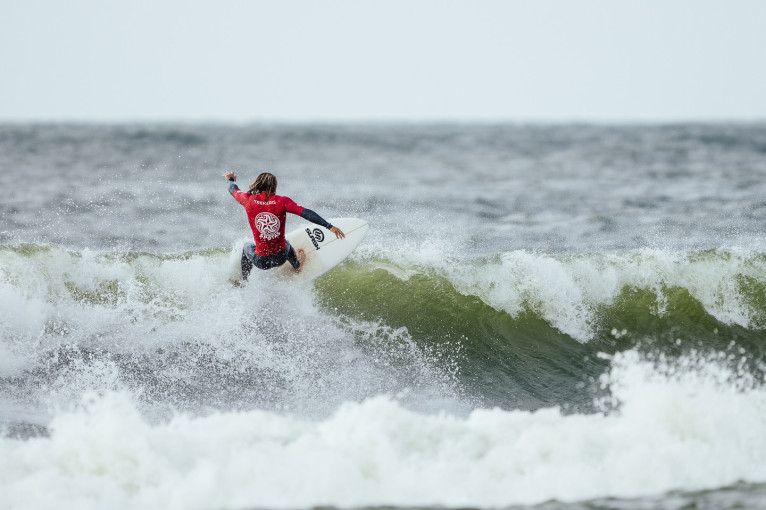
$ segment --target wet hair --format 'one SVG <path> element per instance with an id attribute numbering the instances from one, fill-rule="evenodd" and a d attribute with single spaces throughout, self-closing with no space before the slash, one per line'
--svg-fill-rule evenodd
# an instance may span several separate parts
<path id="1" fill-rule="evenodd" d="M 277 179 L 273 174 L 266 172 L 260 174 L 250 186 L 248 193 L 254 195 L 265 192 L 267 197 L 271 196 L 276 194 L 277 186 Z"/>

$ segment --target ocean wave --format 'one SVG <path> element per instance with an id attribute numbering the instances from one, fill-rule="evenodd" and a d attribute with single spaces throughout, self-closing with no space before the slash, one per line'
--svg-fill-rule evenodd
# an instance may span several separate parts
<path id="1" fill-rule="evenodd" d="M 760 332 L 766 324 L 766 254 L 729 248 L 699 252 L 674 252 L 655 250 L 640 250 L 617 254 L 593 254 L 553 255 L 516 250 L 479 259 L 439 258 L 430 253 L 381 256 L 367 251 L 352 258 L 314 286 L 327 303 L 366 316 L 392 317 L 416 314 L 424 321 L 461 323 L 478 315 L 477 323 L 491 322 L 498 318 L 515 323 L 532 317 L 582 344 L 623 329 L 648 333 L 651 327 L 670 329 L 688 323 L 709 325 L 711 331 L 727 327 Z M 238 278 L 239 242 L 232 249 L 213 249 L 166 255 L 136 252 L 118 253 L 67 250 L 56 246 L 27 244 L 0 247 L 0 278 L 5 313 L 1 323 L 6 333 L 25 330 L 31 334 L 47 323 L 45 317 L 57 303 L 70 302 L 102 312 L 130 303 L 144 305 L 131 309 L 131 313 L 143 312 L 169 320 L 186 317 L 185 311 L 199 305 L 200 301 L 232 291 L 231 283 Z M 268 273 L 256 276 L 269 282 Z"/>
<path id="2" fill-rule="evenodd" d="M 374 250 L 363 250 L 311 286 L 292 286 L 267 273 L 257 273 L 244 288 L 231 284 L 237 276 L 240 242 L 229 248 L 164 255 L 137 252 L 113 253 L 68 250 L 52 245 L 14 245 L 0 248 L 0 347 L 5 355 L 0 363 L 0 377 L 12 377 L 38 370 L 44 352 L 53 374 L 92 356 L 141 381 L 140 371 L 149 367 L 164 378 L 148 386 L 150 396 L 190 384 L 183 374 L 198 374 L 194 380 L 204 381 L 205 370 L 215 370 L 230 387 L 284 389 L 273 399 L 250 400 L 256 405 L 274 405 L 297 385 L 328 389 L 319 401 L 337 402 L 330 389 L 346 377 L 365 381 L 343 398 L 433 384 L 478 404 L 524 409 L 563 405 L 575 410 L 590 410 L 601 392 L 594 382 L 609 366 L 598 354 L 612 354 L 631 349 L 676 356 L 695 350 L 713 352 L 747 351 L 752 372 L 761 375 L 764 356 L 762 329 L 766 312 L 765 258 L 762 253 L 733 250 L 695 252 L 635 251 L 622 254 L 554 255 L 515 251 L 478 259 L 438 258 L 432 248 L 380 257 Z M 317 362 L 307 363 L 332 342 L 346 346 Z M 193 384 L 201 402 L 221 389 L 217 386 L 206 388 Z M 350 373 L 337 367 L 346 356 L 362 371 Z M 275 344 L 299 346 L 294 352 L 275 352 Z M 88 388 L 89 381 L 69 391 L 72 398 Z M 224 402 L 243 400 L 241 390 Z M 241 372 L 256 372 L 243 383 Z"/>

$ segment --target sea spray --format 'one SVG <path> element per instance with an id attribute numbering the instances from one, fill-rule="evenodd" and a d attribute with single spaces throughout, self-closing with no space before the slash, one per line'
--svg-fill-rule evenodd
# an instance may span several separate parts
<path id="1" fill-rule="evenodd" d="M 160 256 L 143 253 L 76 252 L 48 245 L 26 245 L 0 249 L 4 277 L 0 281 L 0 294 L 5 301 L 2 346 L 10 355 L 1 362 L 3 386 L 15 401 L 23 402 L 30 411 L 16 420 L 37 416 L 51 405 L 75 401 L 87 390 L 109 391 L 124 388 L 139 395 L 143 412 L 165 416 L 173 409 L 191 411 L 218 408 L 249 409 L 254 407 L 323 415 L 345 400 L 356 400 L 380 393 L 407 391 L 413 401 L 442 403 L 457 394 L 454 370 L 442 353 L 415 343 L 407 331 L 371 321 L 349 320 L 325 314 L 316 304 L 311 286 L 293 286 L 269 273 L 256 273 L 247 285 L 236 285 L 230 280 L 231 267 L 239 264 L 238 248 Z M 8 406 L 0 414 L 12 414 Z"/>

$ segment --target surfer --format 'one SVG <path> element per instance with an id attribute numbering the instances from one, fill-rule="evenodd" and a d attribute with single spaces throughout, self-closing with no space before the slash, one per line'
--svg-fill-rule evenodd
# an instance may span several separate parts
<path id="1" fill-rule="evenodd" d="M 276 195 L 277 179 L 272 173 L 261 173 L 250 186 L 247 192 L 241 191 L 236 183 L 237 175 L 233 172 L 226 172 L 223 176 L 229 183 L 229 192 L 245 209 L 255 242 L 247 242 L 243 248 L 241 263 L 243 278 L 247 278 L 253 266 L 264 270 L 283 265 L 287 261 L 299 272 L 306 255 L 302 249 L 295 250 L 285 238 L 286 212 L 298 215 L 311 222 L 329 229 L 337 238 L 342 239 L 346 235 L 338 228 L 333 226 L 312 210 L 299 206 L 291 198 Z"/>

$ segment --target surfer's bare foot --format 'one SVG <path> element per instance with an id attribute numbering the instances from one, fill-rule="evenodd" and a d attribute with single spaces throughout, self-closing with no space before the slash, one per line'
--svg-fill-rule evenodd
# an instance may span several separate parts
<path id="1" fill-rule="evenodd" d="M 304 262 L 306 258 L 306 256 L 305 251 L 301 248 L 300 248 L 296 250 L 296 255 L 298 260 L 300 264 L 298 268 L 294 271 L 299 272 L 302 270 Z"/>

